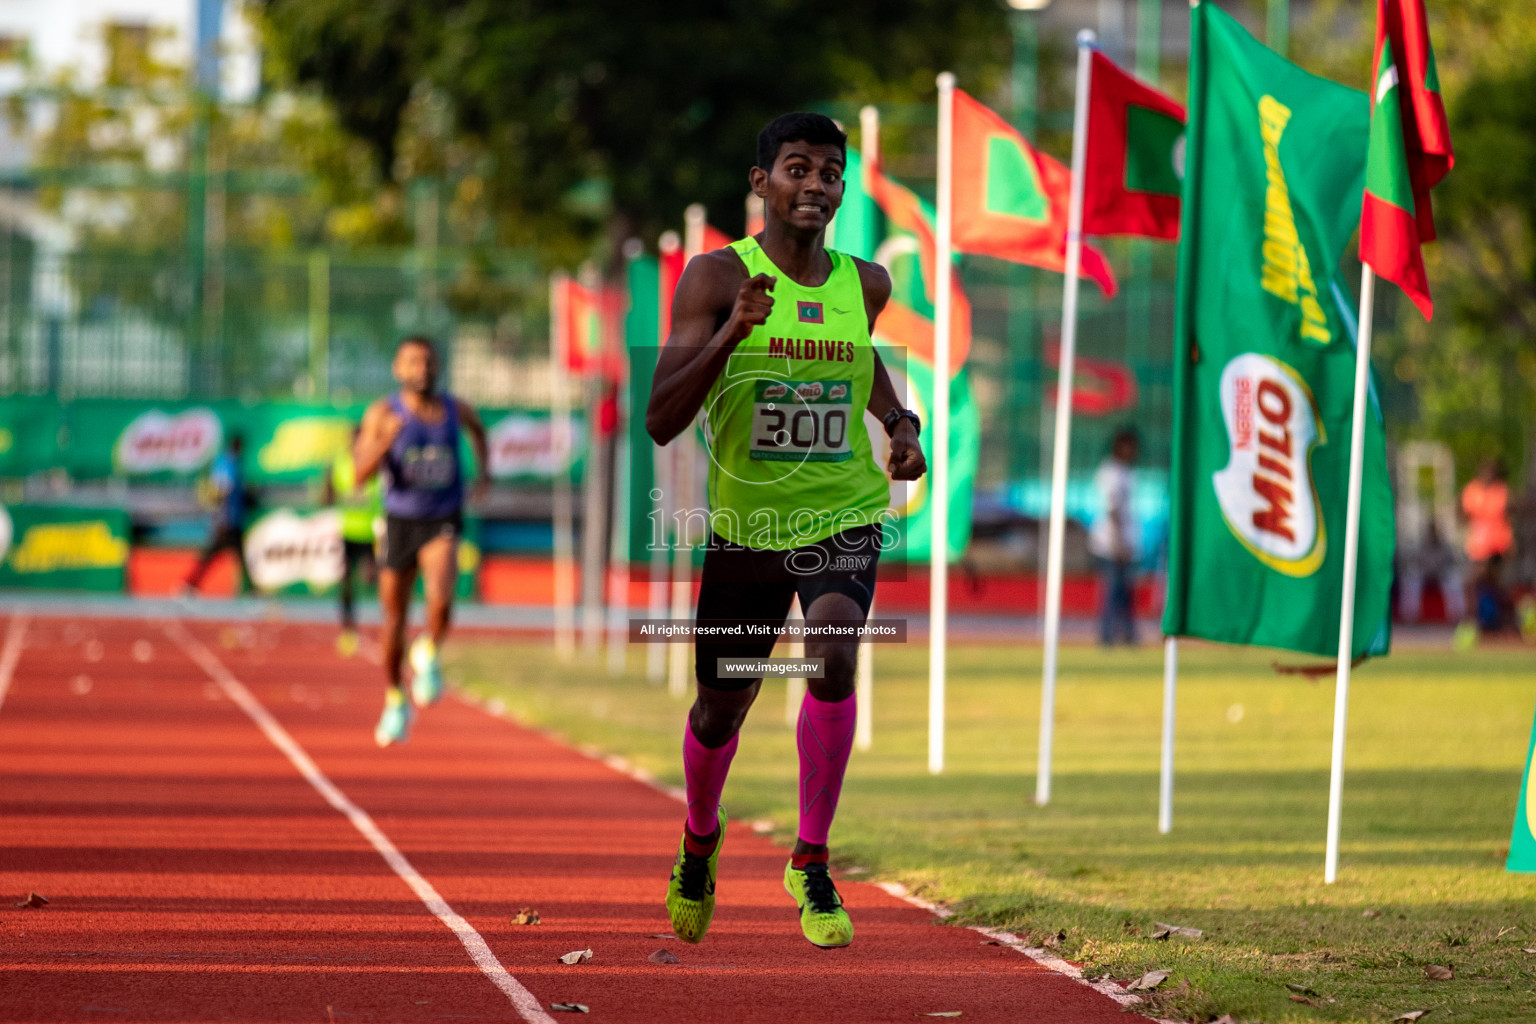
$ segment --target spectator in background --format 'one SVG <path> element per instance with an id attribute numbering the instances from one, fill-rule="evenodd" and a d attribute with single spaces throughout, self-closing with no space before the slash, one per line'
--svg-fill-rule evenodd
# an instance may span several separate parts
<path id="1" fill-rule="evenodd" d="M 1469 564 L 1468 613 L 1473 617 L 1458 626 L 1455 642 L 1459 648 L 1467 648 L 1476 642 L 1479 628 L 1492 631 L 1502 627 L 1504 619 L 1503 610 L 1505 603 L 1500 585 L 1499 571 L 1513 544 L 1513 534 L 1508 517 L 1509 495 L 1503 463 L 1495 457 L 1483 460 L 1476 477 L 1467 484 L 1461 495 L 1461 507 L 1467 522 L 1465 549 Z"/>
<path id="2" fill-rule="evenodd" d="M 1447 622 L 1456 623 L 1462 621 L 1466 611 L 1464 582 L 1459 555 L 1454 545 L 1441 536 L 1438 526 L 1431 518 L 1420 543 L 1405 546 L 1399 553 L 1400 570 L 1399 581 L 1400 615 L 1405 622 L 1416 623 L 1422 620 L 1422 594 L 1426 580 L 1435 580 L 1443 599 Z"/>
<path id="3" fill-rule="evenodd" d="M 226 450 L 214 461 L 207 479 L 199 488 L 202 502 L 213 509 L 209 539 L 184 587 L 189 595 L 196 593 L 212 561 L 223 550 L 230 549 L 234 551 L 239 569 L 237 589 L 243 591 L 249 583 L 243 547 L 244 535 L 249 506 L 241 460 L 244 439 L 238 434 L 232 434 L 228 440 Z"/>
<path id="4" fill-rule="evenodd" d="M 382 528 L 383 507 L 381 481 L 377 474 L 361 484 L 357 481 L 352 446 L 356 444 L 361 428 L 354 425 L 350 445 L 337 454 L 325 479 L 325 504 L 340 509 L 343 547 L 343 573 L 339 586 L 341 632 L 337 640 L 337 649 L 343 656 L 350 657 L 358 651 L 359 641 L 356 625 L 354 591 L 358 566 L 362 567 L 368 586 L 377 583 L 377 562 L 375 554 L 376 527 Z"/>
<path id="5" fill-rule="evenodd" d="M 1133 571 L 1139 556 L 1140 530 L 1131 507 L 1134 484 L 1134 467 L 1139 455 L 1139 437 L 1133 427 L 1123 427 L 1114 434 L 1109 457 L 1102 462 L 1094 478 L 1100 509 L 1089 531 L 1088 548 L 1098 567 L 1101 605 L 1100 638 L 1103 646 L 1110 646 L 1120 637 L 1130 646 L 1137 642 L 1134 618 Z"/>

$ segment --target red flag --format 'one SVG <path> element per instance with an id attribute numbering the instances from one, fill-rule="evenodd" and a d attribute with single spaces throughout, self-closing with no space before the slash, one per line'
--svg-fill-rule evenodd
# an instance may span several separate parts
<path id="1" fill-rule="evenodd" d="M 702 252 L 711 252 L 730 246 L 734 240 L 726 233 L 706 223 L 703 228 Z"/>
<path id="2" fill-rule="evenodd" d="M 958 88 L 954 93 L 953 144 L 953 242 L 957 250 L 1065 272 L 1071 172 L 1058 161 L 1033 149 L 1004 119 Z M 1107 298 L 1115 294 L 1114 273 L 1100 251 L 1085 243 L 1081 250 L 1080 276 L 1095 281 Z"/>
<path id="3" fill-rule="evenodd" d="M 1454 159 L 1423 0 L 1379 0 L 1371 126 L 1361 227 L 1360 259 L 1383 278 L 1398 284 L 1428 319 L 1433 314 L 1420 246 L 1436 238 L 1429 190 L 1451 170 Z"/>
<path id="4" fill-rule="evenodd" d="M 865 191 L 881 209 L 891 226 L 915 236 L 926 298 L 933 302 L 937 259 L 934 212 L 913 192 L 884 174 L 878 161 L 865 163 Z M 934 356 L 934 320 L 893 298 L 877 321 L 876 332 L 891 344 L 908 349 L 931 364 Z M 956 269 L 952 267 L 951 306 L 950 373 L 954 374 L 964 365 L 971 343 L 971 310 Z"/>
<path id="5" fill-rule="evenodd" d="M 1174 240 L 1179 237 L 1185 110 L 1174 100 L 1135 79 L 1097 51 L 1092 56 L 1086 156 L 1083 225 L 1085 235 L 1132 235 Z"/>
<path id="6" fill-rule="evenodd" d="M 659 239 L 659 337 L 664 347 L 669 337 L 671 326 L 671 311 L 675 292 L 685 266 L 686 261 L 681 242 L 676 232 L 667 230 Z"/>
<path id="7" fill-rule="evenodd" d="M 622 357 L 618 350 L 616 329 L 619 297 L 615 291 L 604 287 L 590 288 L 570 278 L 560 280 L 556 314 L 563 319 L 556 336 L 559 344 L 559 357 L 568 371 L 580 375 L 590 374 L 615 379 L 622 375 Z"/>

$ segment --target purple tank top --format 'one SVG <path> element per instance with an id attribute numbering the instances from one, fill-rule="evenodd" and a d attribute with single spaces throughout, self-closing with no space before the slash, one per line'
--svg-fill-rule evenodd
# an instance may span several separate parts
<path id="1" fill-rule="evenodd" d="M 411 413 L 396 394 L 389 399 L 392 410 L 404 420 L 404 425 L 387 452 L 384 463 L 387 479 L 384 507 L 388 515 L 410 519 L 431 519 L 451 516 L 461 512 L 464 492 L 459 452 L 460 428 L 456 401 L 448 394 L 441 397 L 446 412 L 443 420 L 435 424 L 428 423 Z"/>

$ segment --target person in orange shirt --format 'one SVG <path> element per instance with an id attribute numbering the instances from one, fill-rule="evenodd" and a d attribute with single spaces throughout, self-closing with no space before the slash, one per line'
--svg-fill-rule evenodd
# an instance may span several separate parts
<path id="1" fill-rule="evenodd" d="M 1465 550 L 1470 563 L 1468 612 L 1485 626 L 1495 628 L 1502 617 L 1498 610 L 1501 606 L 1497 575 L 1498 567 L 1513 545 L 1513 534 L 1508 516 L 1509 495 L 1504 467 L 1499 459 L 1485 459 L 1476 477 L 1465 486 L 1461 498 L 1462 510 L 1468 523 Z M 1476 639 L 1477 622 L 1467 622 L 1458 627 L 1458 645 L 1467 646 Z M 1494 608 L 1492 616 L 1483 614 L 1483 598 L 1491 598 Z"/>

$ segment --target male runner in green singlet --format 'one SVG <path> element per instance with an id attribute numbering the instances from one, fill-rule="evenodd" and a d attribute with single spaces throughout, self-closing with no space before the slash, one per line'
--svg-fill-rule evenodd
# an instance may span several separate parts
<path id="1" fill-rule="evenodd" d="M 337 639 L 337 650 L 345 657 L 352 657 L 359 649 L 355 609 L 355 586 L 360 566 L 369 586 L 377 582 L 377 562 L 375 550 L 378 533 L 383 524 L 382 482 L 378 473 L 366 481 L 358 481 L 352 447 L 360 437 L 360 426 L 353 426 L 350 445 L 336 454 L 324 481 L 324 504 L 339 509 L 343 546 L 343 574 L 338 587 L 341 618 L 341 631 Z"/>
<path id="2" fill-rule="evenodd" d="M 797 594 L 808 626 L 806 656 L 824 661 L 824 678 L 810 678 L 797 732 L 800 766 L 800 830 L 783 882 L 796 903 L 805 938 L 824 949 L 850 944 L 854 930 L 827 869 L 828 835 L 853 739 L 858 635 L 872 601 L 883 522 L 891 517 L 887 476 L 876 463 L 862 417 L 866 408 L 883 423 L 892 443 L 887 470 L 895 480 L 915 480 L 925 471 L 917 417 L 902 406 L 869 336 L 892 288 L 885 269 L 823 247 L 824 232 L 842 200 L 847 137 L 821 114 L 782 115 L 763 129 L 749 183 L 764 203 L 764 232 L 690 261 L 674 297 L 671 334 L 658 362 L 645 422 L 652 439 L 665 445 L 701 416 L 710 451 L 708 516 L 713 535 L 706 549 L 696 620 L 742 629 L 726 641 L 701 635 L 695 644 L 697 693 L 683 736 L 688 817 L 665 899 L 677 937 L 698 943 L 708 929 L 714 911 L 716 870 L 727 819 L 718 802 L 743 720 L 759 691 L 761 679 L 721 677 L 722 659 L 766 659 L 775 644 L 745 629 L 749 624 L 781 627 Z M 834 627 L 842 634 L 815 636 Z"/>

